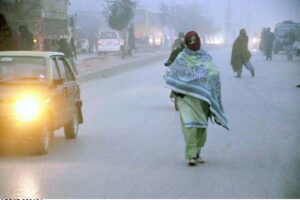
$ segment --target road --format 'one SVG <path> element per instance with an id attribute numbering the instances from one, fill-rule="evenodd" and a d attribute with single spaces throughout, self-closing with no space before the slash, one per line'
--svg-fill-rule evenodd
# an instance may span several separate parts
<path id="1" fill-rule="evenodd" d="M 259 52 L 253 55 L 252 61 L 256 69 L 256 77 L 252 79 L 249 72 L 245 70 L 241 79 L 235 78 L 229 65 L 230 48 L 223 48 L 210 51 L 221 72 L 223 105 L 228 118 L 231 131 L 227 131 L 219 126 L 211 124 L 208 130 L 208 139 L 202 155 L 207 163 L 193 167 L 188 167 L 184 159 L 184 142 L 180 127 L 179 117 L 168 97 L 170 91 L 164 87 L 162 60 L 158 60 L 149 65 L 142 66 L 117 74 L 101 74 L 99 78 L 82 83 L 81 88 L 84 101 L 84 110 L 85 122 L 80 128 L 79 139 L 66 141 L 61 130 L 57 132 L 55 140 L 48 155 L 42 156 L 23 155 L 20 151 L 0 155 L 0 196 L 4 198 L 296 198 L 300 198 L 300 150 L 299 146 L 300 136 L 300 108 L 299 104 L 300 90 L 294 86 L 300 83 L 300 59 L 288 62 L 283 55 L 275 55 L 273 62 L 266 62 Z"/>

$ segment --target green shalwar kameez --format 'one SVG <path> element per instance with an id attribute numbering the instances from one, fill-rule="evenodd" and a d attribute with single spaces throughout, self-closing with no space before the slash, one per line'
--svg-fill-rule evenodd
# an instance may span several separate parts
<path id="1" fill-rule="evenodd" d="M 178 105 L 180 113 L 181 123 L 182 130 L 184 135 L 186 147 L 185 148 L 185 153 L 186 159 L 196 158 L 199 156 L 201 149 L 204 145 L 206 141 L 206 134 L 207 134 L 206 130 L 208 122 L 209 111 L 209 107 L 208 103 L 204 101 L 191 96 L 185 95 L 184 98 L 177 97 L 178 99 Z"/>
<path id="2" fill-rule="evenodd" d="M 201 149 L 205 144 L 206 140 L 206 132 L 208 125 L 208 118 L 227 129 L 229 129 L 221 100 L 221 85 L 219 72 L 214 62 L 213 62 L 212 57 L 202 50 L 194 51 L 185 48 L 176 58 L 165 78 L 167 87 L 174 91 L 176 96 L 181 120 L 181 125 L 185 140 L 185 155 L 187 160 L 197 159 L 200 153 Z"/>

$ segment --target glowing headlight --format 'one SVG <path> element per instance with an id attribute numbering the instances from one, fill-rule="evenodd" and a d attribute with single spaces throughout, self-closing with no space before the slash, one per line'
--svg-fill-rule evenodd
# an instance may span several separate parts
<path id="1" fill-rule="evenodd" d="M 252 39 L 252 43 L 255 44 L 259 43 L 260 41 L 260 39 L 255 37 L 255 38 Z"/>
<path id="2" fill-rule="evenodd" d="M 28 97 L 17 101 L 15 105 L 15 110 L 17 118 L 22 121 L 30 121 L 38 117 L 41 111 L 41 102 L 37 99 Z"/>

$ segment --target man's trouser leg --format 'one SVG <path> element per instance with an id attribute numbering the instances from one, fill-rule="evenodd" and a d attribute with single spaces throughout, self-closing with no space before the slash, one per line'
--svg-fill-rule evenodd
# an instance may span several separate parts
<path id="1" fill-rule="evenodd" d="M 237 77 L 241 77 L 242 73 L 242 68 L 238 71 L 237 72 Z"/>
<path id="2" fill-rule="evenodd" d="M 250 71 L 252 76 L 254 76 L 255 70 L 251 62 L 250 63 L 250 59 L 248 62 L 243 65 Z"/>
<path id="3" fill-rule="evenodd" d="M 184 125 L 182 118 L 180 116 L 181 120 L 181 125 L 185 140 L 185 145 L 186 143 L 185 150 L 185 155 L 186 159 L 196 158 L 199 153 L 200 153 L 201 149 L 205 144 L 206 140 L 206 129 L 204 128 L 186 128 Z"/>

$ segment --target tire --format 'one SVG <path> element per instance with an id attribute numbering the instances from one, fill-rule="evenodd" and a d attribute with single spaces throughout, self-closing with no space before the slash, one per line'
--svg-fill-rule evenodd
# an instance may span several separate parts
<path id="1" fill-rule="evenodd" d="M 40 155 L 47 154 L 49 150 L 52 139 L 52 135 L 53 133 L 49 128 L 47 125 L 44 125 L 37 134 L 36 137 L 33 141 L 34 141 L 34 145 L 35 149 L 34 148 L 34 153 Z"/>
<path id="2" fill-rule="evenodd" d="M 71 119 L 64 127 L 64 131 L 66 139 L 75 139 L 77 137 L 78 133 L 79 126 L 78 113 L 77 109 L 76 107 L 76 112 L 74 112 Z"/>

